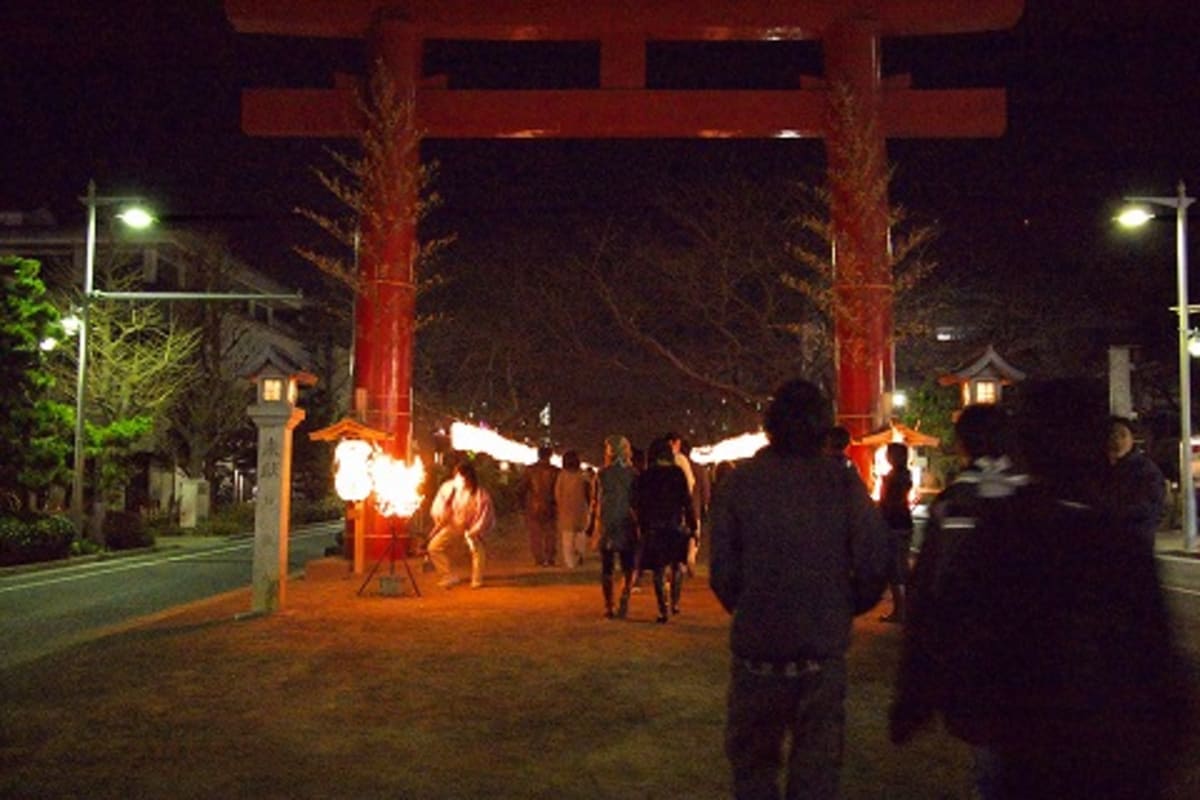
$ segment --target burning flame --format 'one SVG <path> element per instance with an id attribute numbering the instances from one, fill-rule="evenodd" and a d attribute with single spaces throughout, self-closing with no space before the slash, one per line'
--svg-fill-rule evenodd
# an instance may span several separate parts
<path id="1" fill-rule="evenodd" d="M 372 487 L 370 468 L 370 462 L 372 455 L 372 446 L 365 441 L 347 439 L 339 442 L 335 450 L 334 458 L 335 478 L 335 489 L 339 497 L 347 501 L 355 502 L 363 500 L 371 493 Z"/>
<path id="2" fill-rule="evenodd" d="M 425 477 L 424 466 L 420 459 L 415 459 L 412 464 L 392 458 L 381 452 L 376 452 L 372 459 L 371 466 L 371 476 L 375 491 L 377 507 L 383 516 L 411 516 L 420 505 L 423 496 L 421 491 Z"/>
<path id="3" fill-rule="evenodd" d="M 457 421 L 452 423 L 450 431 L 452 447 L 456 450 L 486 453 L 499 461 L 505 461 L 518 464 L 533 464 L 537 459 L 537 448 L 505 438 L 496 431 Z"/>
<path id="4" fill-rule="evenodd" d="M 335 490 L 343 500 L 355 502 L 365 500 L 373 491 L 378 511 L 384 516 L 411 516 L 420 505 L 423 496 L 422 489 L 425 477 L 424 465 L 419 458 L 411 464 L 391 457 L 377 447 L 364 441 L 347 439 L 339 442 L 335 450 Z"/>
<path id="5" fill-rule="evenodd" d="M 708 464 L 745 459 L 752 456 L 768 443 L 765 433 L 761 432 L 747 433 L 726 439 L 711 445 L 702 446 L 693 448 L 690 455 L 691 460 L 700 464 Z"/>

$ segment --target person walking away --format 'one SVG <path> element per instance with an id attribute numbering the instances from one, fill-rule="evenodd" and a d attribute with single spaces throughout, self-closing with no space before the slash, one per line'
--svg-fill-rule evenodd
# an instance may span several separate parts
<path id="1" fill-rule="evenodd" d="M 1165 479 L 1157 465 L 1135 445 L 1134 423 L 1126 417 L 1112 416 L 1109 420 L 1107 443 L 1107 469 L 1102 480 L 1101 501 L 1104 508 L 1113 515 L 1121 526 L 1139 539 L 1153 552 L 1158 528 L 1165 509 Z M 1190 489 L 1185 481 L 1180 483 L 1185 491 Z"/>
<path id="2" fill-rule="evenodd" d="M 971 520 L 971 530 L 940 560 L 933 583 L 935 593 L 919 598 L 920 638 L 908 641 L 902 669 L 933 668 L 924 692 L 909 693 L 914 675 L 901 671 L 898 697 L 889 718 L 892 740 L 906 743 L 936 709 L 952 734 L 976 747 L 976 787 L 984 800 L 1046 800 L 1065 797 L 1150 800 L 1162 797 L 1169 761 L 1187 735 L 1194 707 L 1151 552 L 1092 502 L 1108 424 L 1104 389 L 1088 382 L 1061 380 L 1023 384 L 1015 424 L 1019 451 L 1029 476 L 1026 482 L 978 478 L 977 501 L 945 519 Z"/>
<path id="3" fill-rule="evenodd" d="M 632 464 L 632 451 L 629 441 L 622 435 L 610 435 L 605 440 L 604 466 L 597 475 L 591 527 L 592 548 L 599 551 L 601 559 L 601 581 L 606 617 L 626 618 L 634 578 L 637 544 L 637 530 L 631 504 L 635 474 Z M 622 589 L 618 606 L 614 614 L 614 571 L 618 561 L 622 572 Z"/>
<path id="4" fill-rule="evenodd" d="M 856 469 L 853 463 L 846 451 L 852 442 L 852 438 L 848 429 L 839 425 L 829 429 L 823 441 L 822 449 L 825 454 L 835 459 L 849 469 Z"/>
<path id="5" fill-rule="evenodd" d="M 670 579 L 669 611 L 673 614 L 679 614 L 682 589 L 681 572 L 687 557 L 689 541 L 696 534 L 697 522 L 685 474 L 677 465 L 669 439 L 663 437 L 652 441 L 647 454 L 648 468 L 636 478 L 633 488 L 633 507 L 640 533 L 637 570 L 651 570 L 658 611 L 657 623 L 668 622 L 668 599 L 664 582 L 667 572 Z"/>
<path id="6" fill-rule="evenodd" d="M 550 460 L 553 450 L 544 446 L 538 449 L 536 462 L 526 467 L 518 484 L 517 493 L 522 506 L 532 554 L 535 565 L 547 567 L 554 566 L 556 546 L 556 515 L 554 503 L 554 489 L 559 469 L 551 464 Z"/>
<path id="7" fill-rule="evenodd" d="M 431 517 L 436 527 L 427 548 L 429 558 L 439 576 L 438 585 L 448 590 L 462 581 L 452 572 L 447 549 L 459 536 L 463 537 L 471 554 L 471 588 L 482 588 L 486 562 L 486 538 L 495 526 L 494 506 L 490 493 L 480 485 L 475 467 L 467 460 L 456 465 L 451 477 L 440 486 L 431 507 Z"/>
<path id="8" fill-rule="evenodd" d="M 995 404 L 974 404 L 962 409 L 954 425 L 954 445 L 962 464 L 959 473 L 933 501 L 925 536 L 908 584 L 907 611 L 893 701 L 888 712 L 893 741 L 904 742 L 939 710 L 939 700 L 949 689 L 943 668 L 946 647 L 942 633 L 946 628 L 945 616 L 956 613 L 942 602 L 942 586 L 948 572 L 955 569 L 955 558 L 964 540 L 973 534 L 984 503 L 1012 495 L 1029 481 L 1029 476 L 1017 471 L 1009 454 L 1012 448 L 1010 413 Z M 982 751 L 976 754 L 976 772 L 987 769 L 988 755 Z"/>
<path id="9" fill-rule="evenodd" d="M 562 455 L 563 468 L 557 474 L 554 489 L 557 528 L 559 532 L 562 562 L 565 567 L 574 568 L 581 564 L 587 545 L 587 530 L 591 508 L 592 487 L 589 478 L 581 469 L 581 461 L 577 451 L 569 450 Z"/>
<path id="10" fill-rule="evenodd" d="M 906 615 L 906 586 L 913 532 L 913 523 L 909 498 L 913 487 L 912 475 L 908 465 L 909 449 L 903 442 L 892 442 L 887 445 L 886 456 L 891 469 L 883 478 L 879 508 L 890 531 L 894 558 L 889 584 L 892 606 L 890 613 L 880 618 L 883 622 L 904 623 Z"/>
<path id="11" fill-rule="evenodd" d="M 786 768 L 786 798 L 837 798 L 845 736 L 846 653 L 854 614 L 870 609 L 881 595 L 888 567 L 888 530 L 858 475 L 821 453 L 821 440 L 833 421 L 831 403 L 812 383 L 795 379 L 778 388 L 763 418 L 769 445 L 717 481 L 713 499 L 710 586 L 726 610 L 733 614 L 730 635 L 731 665 L 724 747 L 732 768 L 734 796 L 742 799 L 779 797 L 778 776 Z M 784 766 L 784 743 L 789 743 Z"/>

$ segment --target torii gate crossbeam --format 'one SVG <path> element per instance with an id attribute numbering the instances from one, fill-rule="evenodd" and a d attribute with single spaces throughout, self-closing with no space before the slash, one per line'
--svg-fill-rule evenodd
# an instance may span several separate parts
<path id="1" fill-rule="evenodd" d="M 887 137 L 993 137 L 1003 134 L 1006 98 L 1003 89 L 915 91 L 904 77 L 882 78 L 879 45 L 885 37 L 966 33 L 1011 28 L 1023 12 L 1024 0 L 659 0 L 653 4 L 632 0 L 406 0 L 226 0 L 226 14 L 240 33 L 364 39 L 369 53 L 384 60 L 398 85 L 415 97 L 416 122 L 427 138 L 722 138 L 823 137 L 827 149 L 832 202 L 838 419 L 857 438 L 883 423 L 894 384 L 891 273 L 886 193 L 863 191 L 864 185 L 884 178 Z M 356 389 L 367 393 L 368 424 L 393 433 L 402 457 L 410 438 L 412 320 L 377 312 L 382 308 L 412 309 L 414 230 L 410 226 L 373 249 L 392 263 L 361 264 L 362 277 L 378 288 L 359 298 L 355 350 Z M 447 88 L 445 80 L 422 74 L 422 47 L 428 39 L 491 40 L 587 40 L 600 42 L 599 82 L 593 89 L 497 91 Z M 796 90 L 674 90 L 646 89 L 646 44 L 651 41 L 775 40 L 817 40 L 822 47 L 824 76 L 797 82 Z M 243 129 L 255 136 L 343 137 L 357 134 L 352 88 L 341 78 L 329 89 L 247 89 L 243 95 Z M 839 128 L 831 110 L 834 86 L 846 89 L 859 129 Z M 867 468 L 865 454 L 857 455 L 860 470 Z"/>

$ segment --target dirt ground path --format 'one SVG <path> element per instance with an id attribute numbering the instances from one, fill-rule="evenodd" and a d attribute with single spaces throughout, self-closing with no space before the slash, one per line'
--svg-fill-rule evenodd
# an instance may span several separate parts
<path id="1" fill-rule="evenodd" d="M 248 590 L 183 609 L 0 674 L 0 796 L 7 798 L 723 798 L 730 790 L 722 748 L 728 621 L 700 575 L 685 586 L 682 615 L 657 626 L 652 590 L 637 594 L 626 622 L 603 619 L 595 558 L 576 571 L 529 567 L 519 532 L 497 536 L 485 589 L 438 590 L 430 574 L 417 573 L 423 596 L 381 597 L 373 585 L 360 597 L 358 578 L 292 580 L 285 610 L 266 617 L 238 618 L 249 606 Z M 855 625 L 844 792 L 846 798 L 969 798 L 968 753 L 955 741 L 934 731 L 901 751 L 887 743 L 883 725 L 899 631 L 868 616 Z M 1179 798 L 1200 796 L 1195 782 L 1179 785 Z"/>

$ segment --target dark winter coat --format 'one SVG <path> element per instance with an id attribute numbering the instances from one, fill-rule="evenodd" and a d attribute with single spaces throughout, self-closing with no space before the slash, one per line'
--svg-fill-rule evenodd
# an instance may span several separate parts
<path id="1" fill-rule="evenodd" d="M 827 456 L 783 456 L 768 446 L 717 484 L 713 497 L 710 585 L 726 609 L 732 613 L 731 646 L 734 656 L 755 661 L 785 662 L 806 659 L 841 658 L 848 646 L 855 606 L 852 573 L 880 584 L 889 567 L 888 533 L 880 514 L 856 473 Z"/>

